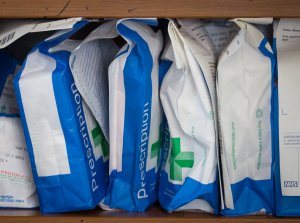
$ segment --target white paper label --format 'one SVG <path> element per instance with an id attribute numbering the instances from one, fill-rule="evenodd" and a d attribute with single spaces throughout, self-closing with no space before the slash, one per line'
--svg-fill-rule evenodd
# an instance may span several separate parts
<path id="1" fill-rule="evenodd" d="M 279 122 L 280 164 L 281 189 L 283 196 L 300 196 L 300 124 L 300 112 L 299 114 L 300 106 L 299 95 L 300 91 L 299 89 L 300 77 L 299 72 L 300 50 L 300 19 L 281 19 L 278 25 L 276 35 L 278 62 L 278 83 L 279 105 Z"/>

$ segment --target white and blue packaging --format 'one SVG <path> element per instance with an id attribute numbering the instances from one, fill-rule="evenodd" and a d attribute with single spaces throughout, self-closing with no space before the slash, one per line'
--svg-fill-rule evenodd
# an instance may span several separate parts
<path id="1" fill-rule="evenodd" d="M 273 120 L 272 101 L 274 85 L 274 70 L 275 62 L 273 52 L 267 38 L 252 24 L 272 24 L 272 19 L 267 18 L 265 19 L 234 19 L 232 22 L 239 26 L 240 30 L 226 48 L 224 49 L 219 58 L 217 70 L 217 83 L 219 127 L 222 194 L 221 215 L 273 214 L 275 208 L 274 203 L 274 179 L 272 170 L 274 159 L 274 155 L 272 135 Z"/>
<path id="2" fill-rule="evenodd" d="M 167 120 L 167 124 L 164 130 L 161 160 L 162 164 L 162 169 L 160 174 L 159 189 L 159 201 L 162 207 L 168 211 L 178 211 L 183 210 L 202 211 L 217 214 L 219 210 L 218 151 L 218 135 L 216 119 L 217 108 L 215 82 L 215 76 L 217 56 L 223 46 L 234 32 L 234 27 L 228 27 L 220 21 L 207 22 L 195 19 L 184 20 L 170 20 L 168 30 L 171 41 L 167 46 L 162 56 L 162 58 L 172 63 L 163 80 L 160 94 L 163 107 Z"/>
<path id="3" fill-rule="evenodd" d="M 156 32 L 149 26 L 157 26 L 157 19 L 124 19 L 117 22 L 116 28 L 118 32 L 127 42 L 115 57 L 109 68 L 109 126 L 110 148 L 109 185 L 105 200 L 102 206 L 108 208 L 139 212 L 143 211 L 157 200 L 158 158 L 161 139 L 160 136 L 160 126 L 162 122 L 162 111 L 159 99 L 159 55 L 161 51 L 163 42 L 161 32 Z"/>
<path id="4" fill-rule="evenodd" d="M 108 161 L 103 157 L 108 153 L 107 142 L 103 141 L 103 133 L 91 112 L 85 103 L 76 87 L 69 65 L 69 58 L 71 53 L 82 41 L 68 39 L 89 22 L 87 20 L 75 19 L 71 25 L 71 29 L 63 30 L 56 33 L 36 46 L 28 55 L 14 82 L 16 94 L 21 116 L 30 160 L 40 202 L 40 208 L 42 212 L 62 212 L 92 209 L 103 199 L 107 188 L 108 180 Z"/>

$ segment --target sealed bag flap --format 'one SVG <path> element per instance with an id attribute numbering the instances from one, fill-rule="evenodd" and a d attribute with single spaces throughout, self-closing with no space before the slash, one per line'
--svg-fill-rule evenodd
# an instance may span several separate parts
<path id="1" fill-rule="evenodd" d="M 257 48 L 259 48 L 263 39 L 266 37 L 260 31 L 259 32 L 255 26 L 247 22 L 248 20 L 253 22 L 254 23 L 265 25 L 269 24 L 274 20 L 269 19 L 264 19 L 261 20 L 258 18 L 253 20 L 248 19 L 242 20 L 244 19 L 236 19 L 230 20 L 235 23 L 239 26 L 243 33 L 240 34 L 245 35 L 245 40 L 254 47 Z M 269 44 L 264 45 L 266 46 L 268 51 L 272 52 L 272 50 Z M 270 20 L 272 21 L 270 22 L 269 20 Z"/>
<path id="2" fill-rule="evenodd" d="M 65 19 L 61 20 L 46 22 L 43 20 L 8 20 L 4 22 L 2 21 L 0 25 L 0 48 L 3 48 L 9 45 L 21 37 L 29 33 L 36 32 L 40 32 L 57 30 L 70 29 L 74 26 L 77 22 L 82 20 L 82 18 L 68 18 L 70 19 Z"/>
<path id="3" fill-rule="evenodd" d="M 107 141 L 109 141 L 109 128 L 108 87 L 108 68 L 117 53 L 119 49 L 112 39 L 119 35 L 116 29 L 116 20 L 110 20 L 112 21 L 107 21 L 102 24 L 87 36 L 77 47 L 71 54 L 69 61 L 70 66 L 77 88 L 95 117 L 100 126 Z"/>
<path id="4" fill-rule="evenodd" d="M 220 55 L 218 66 L 217 87 L 220 130 L 220 149 L 225 206 L 233 211 L 224 212 L 224 213 L 234 215 L 254 213 L 264 209 L 268 213 L 272 212 L 273 206 L 271 165 L 272 163 L 272 150 L 271 123 L 271 105 L 272 83 L 274 62 L 272 50 L 267 40 L 264 36 L 255 26 L 240 20 L 233 20 L 241 29 L 235 37 Z M 247 191 L 253 199 L 253 203 L 243 208 L 234 202 L 242 202 L 243 199 L 247 199 Z M 264 185 L 246 190 L 248 184 L 260 184 Z M 262 196 L 260 190 L 264 191 Z M 244 188 L 240 193 L 240 188 Z"/>

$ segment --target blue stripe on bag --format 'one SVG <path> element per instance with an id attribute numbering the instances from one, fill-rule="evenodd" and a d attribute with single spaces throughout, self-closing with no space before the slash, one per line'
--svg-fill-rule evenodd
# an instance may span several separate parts
<path id="1" fill-rule="evenodd" d="M 159 193 L 159 200 L 161 205 L 165 210 L 169 211 L 173 211 L 190 202 L 196 199 L 202 199 L 208 202 L 210 206 L 214 209 L 214 213 L 217 214 L 218 212 L 219 192 L 218 194 L 219 186 L 217 178 L 213 183 L 207 184 L 203 184 L 189 177 L 187 177 L 182 185 L 177 185 L 169 182 L 168 175 L 164 170 L 160 177 L 160 184 L 164 186 L 160 188 Z M 170 191 L 173 191 L 174 196 L 170 196 Z"/>
<path id="2" fill-rule="evenodd" d="M 151 52 L 147 43 L 138 32 L 132 30 L 125 25 L 121 23 L 116 26 L 120 34 L 136 43 L 129 53 L 126 60 L 123 73 L 124 77 L 125 95 L 125 112 L 123 146 L 122 161 L 122 172 L 118 172 L 114 169 L 110 176 L 110 184 L 105 202 L 108 205 L 112 208 L 118 208 L 130 211 L 136 211 L 140 212 L 145 210 L 148 206 L 156 201 L 157 197 L 156 183 L 157 175 L 154 168 L 146 173 L 146 167 L 148 148 L 148 141 L 145 137 L 149 137 L 151 118 L 152 82 L 151 77 L 153 62 Z M 143 22 L 140 19 L 135 22 Z M 146 20 L 148 25 L 150 20 Z M 153 190 L 153 184 L 156 184 Z"/>

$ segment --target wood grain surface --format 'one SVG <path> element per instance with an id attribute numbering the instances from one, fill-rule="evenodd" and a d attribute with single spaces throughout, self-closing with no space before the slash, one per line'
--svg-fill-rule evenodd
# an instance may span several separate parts
<path id="1" fill-rule="evenodd" d="M 0 18 L 54 18 L 77 17 L 86 17 L 90 18 L 101 17 L 114 17 L 118 18 L 123 17 L 175 17 L 179 18 L 184 17 L 219 18 L 244 17 L 300 17 L 300 0 L 146 0 L 58 0 L 0 0 Z"/>
<path id="2" fill-rule="evenodd" d="M 242 223 L 240 222 L 248 223 L 252 222 L 257 223 L 268 223 L 283 222 L 287 223 L 294 222 L 300 222 L 300 218 L 277 218 L 270 216 L 257 216 L 235 217 L 226 217 L 216 216 L 209 214 L 180 212 L 168 213 L 160 209 L 157 204 L 155 205 L 144 213 L 133 213 L 114 211 L 103 211 L 99 209 L 91 211 L 87 211 L 63 214 L 42 214 L 37 210 L 22 210 L 10 209 L 0 210 L 0 223 L 10 223 L 14 222 L 19 223 L 63 223 L 61 222 L 69 223 L 73 222 L 80 223 L 136 223 L 138 222 L 147 223 L 216 223 L 220 222 L 225 223 Z"/>

